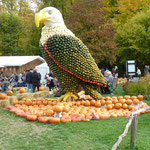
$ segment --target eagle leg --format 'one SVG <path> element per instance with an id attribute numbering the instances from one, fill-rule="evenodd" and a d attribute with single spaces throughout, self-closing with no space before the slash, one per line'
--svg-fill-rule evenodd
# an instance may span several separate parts
<path id="1" fill-rule="evenodd" d="M 65 101 L 66 102 L 68 98 L 72 97 L 75 101 L 76 100 L 80 97 L 74 92 L 66 92 L 65 95 L 64 95 L 57 99 L 58 102 Z"/>

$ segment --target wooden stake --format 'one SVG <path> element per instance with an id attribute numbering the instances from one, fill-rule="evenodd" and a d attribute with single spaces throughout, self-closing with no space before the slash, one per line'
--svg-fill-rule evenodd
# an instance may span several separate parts
<path id="1" fill-rule="evenodd" d="M 134 115 L 134 117 L 132 121 L 131 130 L 131 136 L 130 147 L 134 147 L 136 143 L 136 132 L 138 120 L 137 115 Z"/>

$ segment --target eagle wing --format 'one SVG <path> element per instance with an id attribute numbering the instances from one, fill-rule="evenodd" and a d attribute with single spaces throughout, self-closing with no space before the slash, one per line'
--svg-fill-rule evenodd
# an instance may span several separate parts
<path id="1" fill-rule="evenodd" d="M 55 35 L 51 37 L 45 42 L 45 50 L 46 52 L 55 63 L 62 69 L 75 76 L 85 82 L 88 82 L 93 84 L 102 85 L 106 85 L 106 81 L 102 74 L 101 73 L 98 67 L 90 53 L 88 49 L 79 38 L 71 36 L 65 35 Z"/>

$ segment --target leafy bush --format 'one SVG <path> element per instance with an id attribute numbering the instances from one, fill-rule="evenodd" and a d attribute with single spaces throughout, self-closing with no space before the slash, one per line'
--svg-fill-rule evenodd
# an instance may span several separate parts
<path id="1" fill-rule="evenodd" d="M 141 81 L 139 82 L 133 82 L 128 84 L 125 90 L 126 93 L 130 95 L 136 95 L 140 94 L 144 95 L 148 94 L 148 88 L 145 82 L 146 81 Z"/>

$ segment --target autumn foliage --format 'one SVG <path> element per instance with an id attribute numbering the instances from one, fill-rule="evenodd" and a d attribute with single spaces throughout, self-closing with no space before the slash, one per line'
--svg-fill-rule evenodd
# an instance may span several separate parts
<path id="1" fill-rule="evenodd" d="M 69 18 L 67 20 L 67 25 L 76 35 L 76 36 L 80 38 L 89 49 L 92 55 L 96 61 L 97 62 L 103 61 L 104 59 L 108 60 L 109 63 L 112 64 L 115 62 L 117 53 L 116 44 L 113 39 L 114 39 L 115 30 L 110 23 L 105 18 L 105 14 L 102 8 L 103 6 L 102 1 L 98 0 L 88 0 L 86 1 L 80 1 L 74 4 Z"/>

